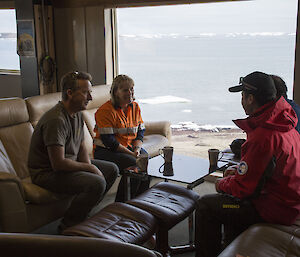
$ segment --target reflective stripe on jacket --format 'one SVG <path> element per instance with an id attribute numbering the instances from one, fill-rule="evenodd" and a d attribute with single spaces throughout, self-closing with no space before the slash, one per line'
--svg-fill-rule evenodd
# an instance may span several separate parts
<path id="1" fill-rule="evenodd" d="M 95 114 L 96 125 L 94 131 L 96 134 L 94 141 L 94 144 L 99 146 L 106 147 L 105 142 L 102 141 L 101 136 L 106 135 L 114 135 L 115 139 L 121 144 L 126 147 L 132 146 L 132 141 L 136 139 L 139 131 L 146 130 L 141 116 L 141 112 L 139 107 L 136 102 L 129 104 L 126 113 L 120 108 L 116 108 L 112 105 L 111 101 L 108 101 L 100 107 Z M 137 138 L 141 140 L 143 138 Z"/>

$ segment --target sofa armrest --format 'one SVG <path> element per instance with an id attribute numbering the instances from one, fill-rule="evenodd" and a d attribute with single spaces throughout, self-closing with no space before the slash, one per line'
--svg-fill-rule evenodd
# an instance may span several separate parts
<path id="1" fill-rule="evenodd" d="M 28 230 L 27 223 L 27 214 L 26 210 L 24 193 L 21 181 L 17 176 L 4 172 L 0 172 L 0 230 L 6 232 L 23 232 Z"/>
<path id="2" fill-rule="evenodd" d="M 31 203 L 36 204 L 43 204 L 53 202 L 58 200 L 59 198 L 57 195 L 39 186 L 32 183 L 24 182 L 22 182 L 23 187 L 25 195 L 25 199 Z"/>
<path id="3" fill-rule="evenodd" d="M 18 187 L 21 194 L 24 200 L 25 198 L 25 196 L 22 184 L 20 178 L 13 174 L 1 171 L 0 172 L 0 183 L 10 182 L 15 183 L 17 187 Z"/>
<path id="4" fill-rule="evenodd" d="M 69 256 L 76 257 L 88 256 L 99 257 L 107 256 L 112 257 L 133 257 L 131 256 L 140 257 L 161 257 L 161 254 L 154 252 L 143 247 L 131 244 L 102 239 L 85 237 L 49 235 L 37 234 L 9 233 L 0 233 L 0 250 L 4 256 L 33 257 L 54 257 L 52 256 L 61 257 Z"/>
<path id="5" fill-rule="evenodd" d="M 165 136 L 169 141 L 171 144 L 171 139 L 172 135 L 171 126 L 170 122 L 166 121 L 155 121 L 151 122 L 145 122 L 145 128 L 146 126 L 145 135 L 155 134 L 159 134 Z"/>

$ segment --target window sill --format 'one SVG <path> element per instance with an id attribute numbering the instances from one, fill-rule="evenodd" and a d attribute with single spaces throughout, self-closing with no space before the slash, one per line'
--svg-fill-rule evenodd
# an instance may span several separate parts
<path id="1" fill-rule="evenodd" d="M 20 70 L 12 70 L 4 69 L 0 69 L 0 75 L 21 75 Z"/>

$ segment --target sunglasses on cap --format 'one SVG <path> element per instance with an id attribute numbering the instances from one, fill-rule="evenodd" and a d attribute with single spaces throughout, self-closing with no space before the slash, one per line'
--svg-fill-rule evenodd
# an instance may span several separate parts
<path id="1" fill-rule="evenodd" d="M 258 88 L 244 81 L 244 77 L 240 77 L 239 82 L 239 84 L 243 86 L 243 90 L 244 90 L 254 91 L 252 90 L 256 91 L 257 89 Z"/>

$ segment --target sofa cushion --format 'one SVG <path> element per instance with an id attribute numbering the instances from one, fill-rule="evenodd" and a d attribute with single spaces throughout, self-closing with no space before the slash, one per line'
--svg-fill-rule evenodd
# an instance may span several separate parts
<path id="1" fill-rule="evenodd" d="M 110 99 L 110 91 L 111 85 L 98 85 L 92 87 L 92 94 L 91 92 L 92 97 L 92 101 L 90 101 L 87 107 L 88 110 L 92 109 L 96 109 L 100 107 L 103 104 Z"/>
<path id="2" fill-rule="evenodd" d="M 5 99 L 0 99 L 0 127 L 6 127 L 26 122 L 28 122 L 29 118 L 26 105 L 24 100 L 20 98 L 9 98 Z"/>
<path id="3" fill-rule="evenodd" d="M 35 126 L 43 114 L 49 110 L 56 104 L 61 100 L 61 93 L 53 93 L 49 94 L 30 97 L 26 99 L 25 99 L 28 110 L 29 115 L 29 119 L 32 125 Z"/>
<path id="4" fill-rule="evenodd" d="M 91 135 L 93 138 L 96 134 L 93 132 L 95 125 L 95 113 L 100 106 L 110 99 L 110 85 L 100 85 L 98 86 L 93 86 L 92 89 L 92 96 L 93 100 L 88 103 L 87 109 L 82 112 L 84 120 Z"/>

